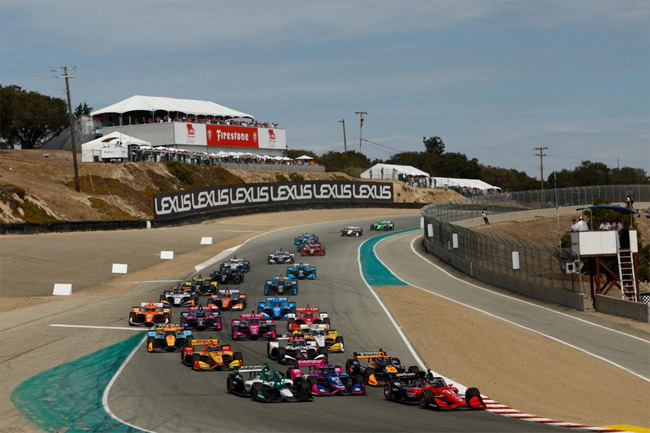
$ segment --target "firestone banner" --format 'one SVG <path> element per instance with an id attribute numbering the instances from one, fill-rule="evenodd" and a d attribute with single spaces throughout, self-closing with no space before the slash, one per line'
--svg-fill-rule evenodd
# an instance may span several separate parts
<path id="1" fill-rule="evenodd" d="M 307 181 L 309 182 L 270 183 L 218 186 L 186 191 L 158 194 L 154 195 L 154 211 L 156 219 L 165 219 L 229 208 L 268 204 L 277 204 L 314 201 L 324 202 L 329 201 L 362 202 L 373 201 L 379 203 L 393 202 L 393 183 L 365 182 L 333 181 Z"/>
<path id="2" fill-rule="evenodd" d="M 195 123 L 186 123 L 174 122 L 174 142 L 178 145 L 194 145 L 216 147 L 239 148 L 280 149 L 286 149 L 286 131 L 282 129 L 263 128 Z"/>

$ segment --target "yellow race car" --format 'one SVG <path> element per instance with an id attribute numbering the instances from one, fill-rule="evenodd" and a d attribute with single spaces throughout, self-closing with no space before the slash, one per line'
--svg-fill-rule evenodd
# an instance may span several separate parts
<path id="1" fill-rule="evenodd" d="M 181 355 L 183 364 L 192 367 L 195 371 L 206 370 L 222 370 L 227 369 L 231 370 L 235 368 L 243 365 L 243 356 L 241 352 L 233 352 L 230 345 L 220 345 L 218 339 L 211 338 L 207 339 L 193 340 L 189 347 L 184 347 Z"/>
<path id="2" fill-rule="evenodd" d="M 305 339 L 315 341 L 318 347 L 326 347 L 329 352 L 344 352 L 344 341 L 343 337 L 338 335 L 338 331 L 332 329 L 326 324 L 314 324 L 309 326 L 307 331 L 305 333 Z"/>

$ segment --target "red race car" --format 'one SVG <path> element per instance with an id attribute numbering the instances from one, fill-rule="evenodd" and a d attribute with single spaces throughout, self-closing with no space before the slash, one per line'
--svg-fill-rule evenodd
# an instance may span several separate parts
<path id="1" fill-rule="evenodd" d="M 415 372 L 398 374 L 392 379 L 386 382 L 384 389 L 384 395 L 387 400 L 392 400 L 404 403 L 418 404 L 422 408 L 429 408 L 435 410 L 453 410 L 484 409 L 487 408 L 477 388 L 467 388 L 464 397 L 453 384 L 447 384 L 444 378 L 433 376 L 430 370 L 426 374 L 422 372 Z"/>
<path id="2" fill-rule="evenodd" d="M 320 243 L 308 243 L 300 246 L 300 252 L 301 256 L 322 256 L 326 255 L 326 248 Z"/>
<path id="3" fill-rule="evenodd" d="M 307 307 L 297 307 L 295 313 L 289 313 L 287 316 L 287 327 L 288 331 L 307 331 L 312 324 L 319 324 L 330 325 L 330 319 L 328 314 L 324 312 L 321 313 L 319 307 L 310 307 L 308 304 Z"/>

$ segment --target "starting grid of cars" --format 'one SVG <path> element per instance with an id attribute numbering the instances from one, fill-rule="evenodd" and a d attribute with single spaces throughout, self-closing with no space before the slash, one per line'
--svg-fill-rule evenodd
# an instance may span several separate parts
<path id="1" fill-rule="evenodd" d="M 163 292 L 158 302 L 149 301 L 133 307 L 129 315 L 129 325 L 151 326 L 147 334 L 147 352 L 181 352 L 181 363 L 195 370 L 231 370 L 226 379 L 228 392 L 262 402 L 307 401 L 318 395 L 366 395 L 366 386 L 383 386 L 385 399 L 435 409 L 485 409 L 479 390 L 469 387 L 464 396 L 442 378 L 433 376 L 432 371 L 423 372 L 416 366 L 404 367 L 399 359 L 388 355 L 385 351 L 353 352 L 344 367 L 330 364 L 328 354 L 345 351 L 344 337 L 331 327 L 329 314 L 314 306 L 299 307 L 289 297 L 298 295 L 298 281 L 317 280 L 317 267 L 304 263 L 295 264 L 295 253 L 281 249 L 268 255 L 267 263 L 288 265 L 285 276 L 274 276 L 264 284 L 265 301 L 259 302 L 256 311 L 246 314 L 248 296 L 237 289 L 219 288 L 226 284 L 241 284 L 251 268 L 250 260 L 234 257 L 225 261 L 208 277 L 199 276 Z M 287 367 L 286 373 L 271 368 L 269 360 L 262 365 L 246 366 L 242 353 L 212 337 L 205 339 L 195 338 L 194 331 L 223 331 L 222 314 L 226 311 L 240 312 L 239 317 L 230 321 L 231 340 L 266 340 L 268 358 Z M 315 234 L 305 233 L 295 238 L 296 252 L 301 256 L 326 256 L 326 248 Z M 363 236 L 361 227 L 351 226 L 340 230 L 340 236 Z M 394 230 L 394 224 L 388 220 L 371 224 L 370 230 Z M 180 323 L 172 323 L 172 310 L 180 307 L 188 307 L 180 315 Z M 286 321 L 286 331 L 277 332 L 278 321 Z"/>

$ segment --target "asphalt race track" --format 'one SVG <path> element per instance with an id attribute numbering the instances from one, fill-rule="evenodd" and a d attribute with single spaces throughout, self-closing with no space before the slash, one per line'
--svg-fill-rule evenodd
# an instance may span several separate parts
<path id="1" fill-rule="evenodd" d="M 447 432 L 456 431 L 507 432 L 566 431 L 566 429 L 518 421 L 484 411 L 470 411 L 436 412 L 384 401 L 382 388 L 370 388 L 367 396 L 315 397 L 312 403 L 261 404 L 226 393 L 226 372 L 211 371 L 195 372 L 181 363 L 179 353 L 148 353 L 141 344 L 112 385 L 107 397 L 108 406 L 114 415 L 133 427 L 156 432 L 304 432 L 396 432 Z M 364 235 L 359 238 L 341 238 L 338 231 L 346 225 L 340 222 L 315 224 L 307 228 L 279 230 L 253 239 L 241 247 L 235 254 L 251 261 L 252 267 L 243 284 L 229 286 L 249 295 L 248 311 L 256 309 L 257 302 L 263 300 L 263 282 L 273 276 L 286 273 L 286 265 L 267 265 L 267 254 L 281 247 L 294 251 L 293 238 L 305 231 L 316 232 L 327 249 L 327 256 L 300 258 L 298 254 L 295 259 L 317 266 L 318 280 L 300 281 L 298 295 L 295 299 L 299 306 L 313 305 L 330 314 L 332 325 L 345 339 L 346 354 L 330 354 L 330 362 L 341 365 L 356 351 L 385 349 L 390 355 L 399 357 L 404 365 L 416 365 L 415 359 L 360 275 L 358 258 L 359 246 L 370 237 L 383 234 L 367 230 L 371 219 L 364 219 Z M 233 342 L 234 351 L 243 351 L 245 364 L 252 365 L 270 361 L 272 367 L 284 372 L 286 368 L 266 357 L 266 341 Z M 216 336 L 223 342 L 230 342 L 230 320 L 238 316 L 239 312 L 224 312 L 223 317 L 224 329 L 219 332 L 196 332 L 197 337 Z M 397 230 L 419 226 L 419 216 L 393 217 Z M 217 267 L 211 267 L 200 272 L 205 276 Z M 285 322 L 279 321 L 277 327 L 280 332 Z M 160 292 L 168 288 L 166 284 L 160 286 Z"/>

